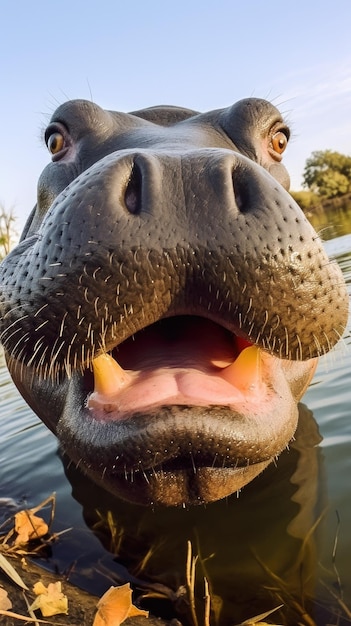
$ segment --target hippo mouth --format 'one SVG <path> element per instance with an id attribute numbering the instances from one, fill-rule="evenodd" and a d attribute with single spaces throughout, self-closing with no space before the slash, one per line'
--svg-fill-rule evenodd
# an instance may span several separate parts
<path id="1" fill-rule="evenodd" d="M 294 373 L 294 363 L 271 355 L 217 323 L 199 316 L 182 315 L 163 319 L 139 331 L 107 353 L 102 353 L 92 361 L 92 367 L 80 375 L 76 372 L 72 378 L 66 404 L 57 429 L 64 451 L 89 474 L 113 492 L 117 489 L 126 498 L 145 504 L 183 505 L 213 501 L 237 491 L 256 476 L 288 445 L 294 434 L 297 423 L 297 405 L 290 383 Z M 308 380 L 304 379 L 303 386 L 307 386 L 314 369 L 308 361 L 305 366 Z"/>
<path id="2" fill-rule="evenodd" d="M 212 321 L 194 316 L 179 316 L 162 320 L 140 331 L 114 349 L 110 355 L 105 353 L 93 360 L 94 390 L 87 398 L 87 406 L 97 420 L 104 422 L 122 419 L 141 411 L 149 411 L 158 406 L 165 405 L 194 405 L 198 406 L 231 405 L 243 402 L 249 391 L 253 398 L 262 390 L 261 365 L 261 351 L 249 342 L 238 337 Z"/>

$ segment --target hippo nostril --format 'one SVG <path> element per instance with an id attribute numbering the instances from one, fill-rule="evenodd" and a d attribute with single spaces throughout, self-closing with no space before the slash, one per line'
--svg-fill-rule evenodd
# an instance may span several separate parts
<path id="1" fill-rule="evenodd" d="M 132 214 L 138 214 L 141 210 L 141 173 L 137 165 L 134 163 L 132 171 L 126 188 L 124 197 L 125 205 L 128 211 Z"/>
<path id="2" fill-rule="evenodd" d="M 250 202 L 249 193 L 249 189 L 247 185 L 247 181 L 241 179 L 237 175 L 236 171 L 232 176 L 232 180 L 234 195 L 236 206 L 239 212 L 244 213 L 249 210 Z"/>

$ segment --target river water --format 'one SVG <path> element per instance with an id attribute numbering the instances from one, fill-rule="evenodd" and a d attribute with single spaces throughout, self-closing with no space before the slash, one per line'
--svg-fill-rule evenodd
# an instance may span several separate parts
<path id="1" fill-rule="evenodd" d="M 209 578 L 214 608 L 222 606 L 220 623 L 227 626 L 283 603 L 284 607 L 276 618 L 279 624 L 348 624 L 347 613 L 342 608 L 342 603 L 351 608 L 351 345 L 350 324 L 343 340 L 330 354 L 320 360 L 314 379 L 303 399 L 299 432 L 290 450 L 239 495 L 203 508 L 171 511 L 151 511 L 118 502 L 92 485 L 73 468 L 65 466 L 57 450 L 57 441 L 26 405 L 10 380 L 2 354 L 0 360 L 0 522 L 18 507 L 35 505 L 56 491 L 55 531 L 71 528 L 54 546 L 44 566 L 62 572 L 70 571 L 70 581 L 100 595 L 114 582 L 122 582 L 132 575 L 138 578 L 139 586 L 151 580 L 160 582 L 176 591 L 184 582 L 187 540 L 191 539 L 194 553 L 198 554 L 199 616 L 202 611 L 201 601 L 203 576 Z M 317 216 L 312 219 L 317 230 L 322 233 L 328 254 L 339 262 L 351 293 L 351 211 Z M 173 611 L 169 602 L 160 601 L 151 607 L 164 616 Z M 177 614 L 184 623 L 189 623 L 184 602 L 177 598 Z M 303 613 L 306 608 L 313 622 L 304 620 Z"/>

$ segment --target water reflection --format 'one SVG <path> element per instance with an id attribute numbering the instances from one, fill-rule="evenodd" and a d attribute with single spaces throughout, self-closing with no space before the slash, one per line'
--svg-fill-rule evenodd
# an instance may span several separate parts
<path id="1" fill-rule="evenodd" d="M 350 201 L 344 203 L 341 200 L 338 206 L 323 209 L 322 207 L 321 207 L 307 214 L 309 220 L 317 232 L 321 236 L 323 240 L 328 240 L 346 235 L 351 233 L 351 205 Z"/>

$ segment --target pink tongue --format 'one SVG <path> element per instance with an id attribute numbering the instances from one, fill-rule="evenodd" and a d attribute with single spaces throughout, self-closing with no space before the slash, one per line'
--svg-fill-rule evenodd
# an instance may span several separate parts
<path id="1" fill-rule="evenodd" d="M 165 404 L 189 404 L 200 406 L 217 404 L 221 405 L 236 404 L 244 401 L 246 394 L 250 393 L 251 399 L 257 395 L 262 385 L 260 350 L 254 346 L 243 349 L 235 361 L 225 367 L 216 365 L 207 368 L 172 366 L 162 366 L 136 371 L 125 371 L 109 354 L 103 354 L 93 360 L 93 366 L 95 386 L 94 391 L 88 398 L 87 406 L 101 419 L 108 419 L 107 413 L 114 413 L 114 419 L 118 414 L 123 415 L 154 406 Z"/>

